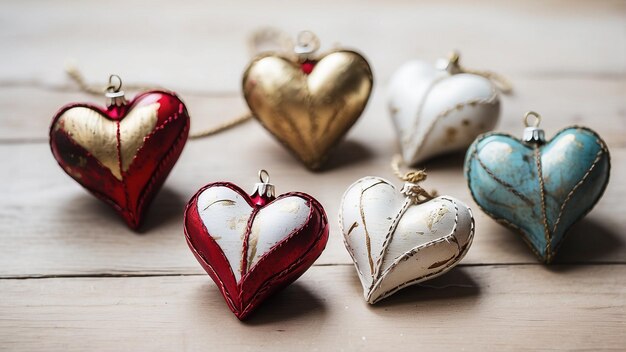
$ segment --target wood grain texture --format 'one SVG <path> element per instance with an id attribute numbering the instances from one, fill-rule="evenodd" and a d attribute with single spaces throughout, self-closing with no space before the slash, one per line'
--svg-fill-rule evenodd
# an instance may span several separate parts
<path id="1" fill-rule="evenodd" d="M 536 2 L 442 1 L 333 2 L 322 0 L 306 5 L 275 0 L 217 2 L 125 1 L 121 0 L 72 2 L 33 0 L 1 3 L 0 19 L 0 165 L 0 350 L 112 350 L 278 350 L 477 350 L 535 350 L 540 349 L 623 350 L 626 345 L 626 220 L 624 210 L 626 167 L 626 2 L 609 0 L 591 2 L 560 0 Z M 371 174 L 395 181 L 388 164 L 397 150 L 386 104 L 387 80 L 399 65 L 414 58 L 434 62 L 453 49 L 461 50 L 463 64 L 470 68 L 495 70 L 512 80 L 515 94 L 503 98 L 500 130 L 521 136 L 521 118 L 528 109 L 541 112 L 547 137 L 567 125 L 580 124 L 594 129 L 609 143 L 613 168 L 607 192 L 594 210 L 573 229 L 553 267 L 540 266 L 521 239 L 476 209 L 462 175 L 462 153 L 425 163 L 429 176 L 424 187 L 462 199 L 475 209 L 477 233 L 472 247 L 460 266 L 441 278 L 404 290 L 373 308 L 364 303 L 358 279 L 338 232 L 337 214 L 342 193 L 353 181 Z M 104 99 L 83 95 L 62 71 L 66 60 L 73 58 L 91 83 L 103 83 L 110 73 L 119 73 L 127 84 L 156 84 L 179 92 L 188 106 L 195 132 L 248 111 L 240 93 L 241 75 L 251 55 L 245 41 L 253 30 L 269 24 L 294 33 L 305 28 L 317 32 L 325 49 L 337 44 L 360 50 L 371 62 L 376 86 L 365 113 L 339 146 L 325 171 L 309 173 L 254 121 L 207 139 L 190 141 L 148 215 L 147 225 L 141 233 L 132 233 L 112 211 L 81 189 L 56 165 L 47 144 L 48 127 L 54 113 L 67 102 L 84 101 L 102 103 Z M 297 190 L 312 194 L 325 206 L 332 227 L 328 247 L 313 268 L 288 289 L 266 303 L 248 323 L 240 323 L 229 312 L 217 290 L 189 252 L 182 233 L 182 209 L 196 189 L 209 182 L 227 180 L 251 189 L 259 168 L 268 168 L 279 193 Z"/>
<path id="2" fill-rule="evenodd" d="M 352 266 L 313 267 L 294 284 L 268 301 L 246 323 L 241 323 L 231 314 L 214 284 L 205 276 L 122 278 L 100 278 L 0 280 L 0 289 L 5 298 L 0 301 L 0 339 L 7 350 L 118 351 L 122 345 L 124 350 L 270 350 L 275 351 L 386 350 L 389 346 L 401 350 L 471 350 L 546 350 L 555 348 L 573 350 L 621 350 L 626 343 L 624 315 L 626 311 L 626 266 L 585 266 L 544 268 L 540 266 L 498 266 L 459 268 L 422 286 L 409 287 L 375 306 L 368 306 L 361 298 L 361 289 Z"/>
<path id="3" fill-rule="evenodd" d="M 0 57 L 0 83 L 16 85 L 32 84 L 57 87 L 64 86 L 64 76 L 60 69 L 69 57 L 75 59 L 92 79 L 106 79 L 111 72 L 119 73 L 128 82 L 154 82 L 176 90 L 185 89 L 238 92 L 240 85 L 240 77 L 250 55 L 246 41 L 251 32 L 262 26 L 274 25 L 294 34 L 303 29 L 313 30 L 319 35 L 326 49 L 337 43 L 361 50 L 371 62 L 377 82 L 385 82 L 397 66 L 411 58 L 434 60 L 454 49 L 460 49 L 467 67 L 492 69 L 509 75 L 542 76 L 623 76 L 626 71 L 626 33 L 623 29 L 626 4 L 620 1 L 567 1 L 534 2 L 504 1 L 495 3 L 486 0 L 467 2 L 462 1 L 414 2 L 398 0 L 363 3 L 355 0 L 337 2 L 321 1 L 308 5 L 304 12 L 300 3 L 269 0 L 260 5 L 254 0 L 207 3 L 158 1 L 85 1 L 67 6 L 61 1 L 24 1 L 5 2 L 0 17 L 0 45 L 11 54 Z"/>
<path id="4" fill-rule="evenodd" d="M 341 197 L 346 188 L 359 177 L 372 174 L 387 178 L 398 185 L 388 165 L 391 156 L 385 153 L 368 161 L 315 174 L 304 169 L 269 138 L 262 146 L 266 151 L 254 157 L 254 161 L 243 162 L 229 153 L 209 154 L 207 150 L 219 150 L 221 138 L 225 144 L 238 133 L 251 135 L 264 133 L 258 125 L 249 124 L 236 131 L 231 131 L 215 138 L 190 143 L 149 213 L 145 227 L 139 235 L 127 228 L 114 212 L 74 183 L 55 163 L 46 144 L 0 145 L 0 157 L 12 173 L 6 173 L 0 185 L 3 196 L 0 209 L 3 219 L 0 223 L 0 231 L 4 239 L 0 244 L 0 275 L 4 277 L 38 275 L 160 273 L 200 273 L 201 269 L 186 246 L 182 230 L 182 211 L 189 198 L 203 185 L 210 182 L 229 180 L 250 190 L 256 180 L 256 172 L 261 168 L 268 168 L 279 193 L 297 190 L 313 194 L 324 206 L 331 222 L 331 233 L 327 247 L 317 264 L 346 264 L 351 262 L 343 244 L 338 222 L 338 213 Z M 622 195 L 626 193 L 626 186 L 621 182 L 610 182 L 606 193 L 593 212 L 572 229 L 571 238 L 567 238 L 557 262 L 608 262 L 625 263 L 626 249 L 626 220 L 622 215 Z M 463 263 L 472 264 L 537 263 L 531 252 L 517 235 L 496 223 L 480 211 L 475 210 L 477 234 L 474 243 Z M 460 199 L 476 209 L 461 172 L 462 158 L 458 155 L 439 165 L 429 166 L 430 174 L 427 186 Z M 612 180 L 626 179 L 626 149 L 613 148 Z M 244 141 L 241 148 L 249 150 L 259 149 L 253 143 Z"/>
<path id="5" fill-rule="evenodd" d="M 613 79 L 589 77 L 577 78 L 524 77 L 511 76 L 515 89 L 513 95 L 503 96 L 501 121 L 497 129 L 521 136 L 523 114 L 529 110 L 539 111 L 543 116 L 542 125 L 550 135 L 565 126 L 575 124 L 586 124 L 602 135 L 609 145 L 626 147 L 623 137 L 626 132 L 626 78 Z M 52 89 L 43 89 L 36 87 L 0 87 L 0 111 L 4 111 L 0 123 L 0 143 L 16 143 L 22 141 L 47 142 L 49 124 L 55 112 L 68 102 L 87 101 L 102 105 L 105 98 L 88 96 L 79 92 L 74 84 L 68 82 L 72 88 L 66 90 Z M 183 89 L 178 92 L 188 107 L 192 122 L 192 133 L 218 124 L 249 111 L 239 90 L 229 93 L 196 92 Z M 348 136 L 349 140 L 354 140 L 371 145 L 372 149 L 382 149 L 391 152 L 395 151 L 394 134 L 387 106 L 387 84 L 379 82 L 364 113 Z M 249 135 L 251 142 L 265 143 L 267 133 L 262 132 Z M 129 92 L 129 97 L 135 93 Z"/>

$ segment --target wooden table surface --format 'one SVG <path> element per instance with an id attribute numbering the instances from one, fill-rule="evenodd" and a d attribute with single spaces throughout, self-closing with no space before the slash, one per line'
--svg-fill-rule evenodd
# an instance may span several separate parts
<path id="1" fill-rule="evenodd" d="M 0 350 L 125 351 L 172 350 L 449 350 L 626 349 L 626 183 L 626 3 L 622 1 L 534 1 L 530 3 L 478 1 L 310 1 L 306 2 L 250 1 L 189 2 L 183 1 L 39 1 L 5 1 L 0 4 L 0 236 Z M 385 99 L 388 78 L 399 65 L 413 58 L 433 61 L 454 49 L 460 49 L 465 66 L 494 70 L 512 79 L 516 93 L 504 98 L 500 130 L 520 135 L 522 114 L 531 109 L 541 113 L 547 136 L 568 125 L 581 124 L 593 128 L 607 141 L 612 157 L 611 181 L 603 198 L 586 218 L 574 226 L 554 265 L 540 265 L 520 238 L 496 223 L 476 208 L 462 175 L 462 154 L 426 164 L 429 176 L 425 186 L 459 198 L 475 208 L 477 230 L 473 246 L 461 264 L 447 275 L 403 291 L 373 307 L 365 304 L 355 270 L 341 241 L 337 212 L 342 193 L 354 180 L 371 174 L 393 179 L 388 163 L 397 150 Z M 108 207 L 93 198 L 59 169 L 48 148 L 47 129 L 53 115 L 62 104 L 77 101 L 105 102 L 80 92 L 62 70 L 67 59 L 74 59 L 91 82 L 103 82 L 111 72 L 121 75 L 127 83 L 154 83 L 181 93 L 192 116 L 192 133 L 247 111 L 239 89 L 242 71 L 250 57 L 245 42 L 251 31 L 269 24 L 294 33 L 302 29 L 313 29 L 327 47 L 336 43 L 360 49 L 371 62 L 377 83 L 366 111 L 333 156 L 326 171 L 309 173 L 254 121 L 210 138 L 189 141 L 180 159 L 152 207 L 144 231 L 134 234 Z M 181 209 L 202 184 L 225 179 L 250 188 L 260 167 L 269 170 L 279 192 L 298 190 L 312 194 L 325 206 L 332 226 L 327 250 L 303 277 L 267 302 L 246 322 L 239 322 L 228 309 L 215 286 L 194 259 L 184 240 Z"/>

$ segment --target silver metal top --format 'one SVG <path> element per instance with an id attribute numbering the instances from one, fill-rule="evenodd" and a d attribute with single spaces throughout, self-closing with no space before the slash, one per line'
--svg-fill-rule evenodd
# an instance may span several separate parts
<path id="1" fill-rule="evenodd" d="M 298 34 L 296 44 L 294 47 L 294 51 L 297 55 L 305 57 L 312 54 L 318 50 L 320 46 L 320 42 L 318 37 L 312 32 L 307 30 L 308 31 L 302 31 Z"/>
<path id="2" fill-rule="evenodd" d="M 525 127 L 523 137 L 523 141 L 527 143 L 537 144 L 541 144 L 545 143 L 545 134 L 543 130 L 538 127 L 541 121 L 541 115 L 533 111 L 530 111 L 525 114 L 524 119 L 524 123 Z M 535 119 L 531 123 L 529 120 L 531 117 Z"/>
<path id="3" fill-rule="evenodd" d="M 523 137 L 523 141 L 527 143 L 534 143 L 541 144 L 545 143 L 545 135 L 544 130 L 540 129 L 536 127 L 526 127 L 524 130 Z"/>
<path id="4" fill-rule="evenodd" d="M 107 107 L 115 106 L 119 107 L 127 104 L 125 97 L 124 91 L 121 90 L 122 86 L 122 80 L 118 75 L 112 74 L 109 78 L 109 82 L 105 92 L 106 101 Z M 117 79 L 117 84 L 114 84 L 114 79 Z"/>
<path id="5" fill-rule="evenodd" d="M 257 194 L 262 197 L 275 198 L 275 187 L 273 184 L 269 183 L 270 179 L 269 173 L 266 170 L 262 169 L 259 172 L 259 178 L 261 182 L 255 184 L 254 189 L 252 194 Z"/>

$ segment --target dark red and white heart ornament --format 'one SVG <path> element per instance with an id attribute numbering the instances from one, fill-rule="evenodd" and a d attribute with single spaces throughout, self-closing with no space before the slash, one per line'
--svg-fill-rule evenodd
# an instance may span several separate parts
<path id="1" fill-rule="evenodd" d="M 175 93 L 162 90 L 145 91 L 127 103 L 121 88 L 121 79 L 117 85 L 112 85 L 111 80 L 117 75 L 112 75 L 105 95 L 108 99 L 106 108 L 87 103 L 72 103 L 61 108 L 54 117 L 50 129 L 50 146 L 54 157 L 66 173 L 98 198 L 110 205 L 120 214 L 131 228 L 136 229 L 142 224 L 146 210 L 178 159 L 186 142 L 189 133 L 190 119 L 184 103 Z"/>
<path id="2" fill-rule="evenodd" d="M 194 255 L 219 288 L 228 306 L 239 319 L 243 320 L 270 295 L 292 283 L 312 265 L 325 248 L 329 234 L 329 225 L 323 206 L 310 195 L 298 192 L 285 193 L 275 198 L 275 186 L 269 183 L 269 176 L 265 170 L 259 172 L 261 183 L 256 184 L 253 192 L 250 196 L 238 186 L 228 182 L 218 182 L 209 184 L 200 189 L 187 204 L 184 216 L 184 229 L 187 242 Z"/>

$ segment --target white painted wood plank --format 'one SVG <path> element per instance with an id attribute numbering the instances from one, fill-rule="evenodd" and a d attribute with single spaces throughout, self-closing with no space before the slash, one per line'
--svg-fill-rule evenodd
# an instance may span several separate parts
<path id="1" fill-rule="evenodd" d="M 262 26 L 273 25 L 294 33 L 303 29 L 316 31 L 328 49 L 335 43 L 360 49 L 371 61 L 377 81 L 385 82 L 398 65 L 410 59 L 419 58 L 434 60 L 454 49 L 461 49 L 468 67 L 492 69 L 508 75 L 540 76 L 587 75 L 613 76 L 626 74 L 626 34 L 625 27 L 626 3 L 618 1 L 573 2 L 569 1 L 521 2 L 457 1 L 420 2 L 392 1 L 362 3 L 354 0 L 337 2 L 321 1 L 305 4 L 269 0 L 260 5 L 255 1 L 220 2 L 162 1 L 82 1 L 68 6 L 64 1 L 24 1 L 4 2 L 0 16 L 0 42 L 4 55 L 0 56 L 0 84 L 27 83 L 60 86 L 66 81 L 61 70 L 68 57 L 77 60 L 90 78 L 103 79 L 113 72 L 120 74 L 128 81 L 153 82 L 177 89 L 186 89 L 235 92 L 239 90 L 241 75 L 249 57 L 246 41 L 251 32 Z"/>
<path id="2" fill-rule="evenodd" d="M 0 348 L 15 351 L 72 351 L 229 350 L 316 351 L 341 350 L 350 351 L 409 350 L 464 350 L 474 351 L 495 350 L 621 350 L 626 344 L 626 306 L 626 269 L 623 265 L 557 267 L 550 270 L 540 266 L 476 267 L 457 268 L 423 287 L 408 288 L 375 306 L 368 306 L 363 300 L 354 267 L 346 266 L 314 267 L 293 285 L 268 301 L 245 323 L 239 322 L 227 308 L 217 289 L 208 276 L 173 277 L 0 280 Z"/>

